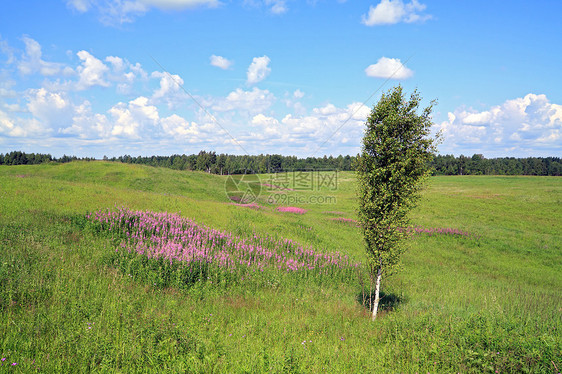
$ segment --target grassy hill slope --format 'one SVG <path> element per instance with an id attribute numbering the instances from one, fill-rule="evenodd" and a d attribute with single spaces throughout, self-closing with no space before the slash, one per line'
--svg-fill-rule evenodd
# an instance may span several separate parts
<path id="1" fill-rule="evenodd" d="M 353 223 L 333 218 L 355 219 L 354 176 L 350 173 L 338 173 L 338 187 L 298 191 L 261 190 L 258 210 L 232 205 L 224 192 L 226 177 L 135 165 L 99 162 L 75 162 L 67 164 L 0 167 L 0 353 L 4 369 L 32 372 L 353 372 L 555 372 L 562 367 L 562 179 L 554 177 L 434 177 L 413 217 L 413 224 L 426 230 L 452 228 L 468 235 L 424 234 L 413 236 L 400 273 L 383 280 L 383 314 L 374 324 L 368 318 L 369 286 L 362 272 L 348 279 L 308 281 L 285 274 L 272 275 L 268 283 L 241 282 L 227 288 L 207 283 L 183 291 L 173 287 L 157 287 L 109 266 L 106 259 L 114 250 L 112 239 L 85 229 L 79 224 L 88 211 L 125 206 L 134 209 L 176 212 L 199 223 L 244 237 L 267 234 L 292 239 L 323 252 L 343 251 L 357 261 L 365 262 L 360 231 Z M 302 215 L 279 212 L 268 202 L 299 202 L 290 204 L 308 210 Z M 259 176 L 265 183 L 273 176 Z M 322 196 L 324 203 L 311 204 Z"/>

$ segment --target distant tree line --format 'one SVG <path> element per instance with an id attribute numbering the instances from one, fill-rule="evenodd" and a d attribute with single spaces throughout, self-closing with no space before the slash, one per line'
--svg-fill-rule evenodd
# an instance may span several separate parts
<path id="1" fill-rule="evenodd" d="M 196 155 L 174 155 L 170 156 L 132 157 L 127 155 L 105 160 L 165 167 L 180 170 L 197 170 L 217 174 L 269 173 L 299 170 L 335 170 L 348 171 L 355 170 L 356 156 L 331 156 L 300 158 L 293 156 L 272 155 L 242 156 L 223 154 L 218 155 L 214 152 L 201 151 Z M 558 176 L 562 175 L 562 161 L 560 157 L 553 157 L 539 158 L 535 157 L 523 158 L 516 158 L 510 157 L 487 159 L 482 155 L 476 154 L 471 157 L 466 156 L 436 155 L 431 163 L 434 175 L 547 175 Z"/>
<path id="2" fill-rule="evenodd" d="M 202 151 L 197 154 L 164 156 L 136 157 L 127 155 L 109 158 L 104 156 L 103 160 L 134 164 L 141 164 L 158 167 L 165 167 L 178 170 L 194 170 L 217 174 L 270 173 L 303 170 L 333 170 L 348 171 L 355 170 L 356 156 L 330 156 L 299 158 L 295 156 L 269 155 L 255 155 L 257 156 L 218 154 L 211 152 Z M 476 154 L 471 157 L 462 155 L 457 157 L 450 155 L 437 155 L 431 163 L 434 175 L 519 175 L 562 176 L 562 159 L 558 157 L 538 157 L 518 158 L 508 157 L 487 159 L 482 155 Z M 0 165 L 23 165 L 53 162 L 63 163 L 78 160 L 93 161 L 95 158 L 79 158 L 75 156 L 63 156 L 57 159 L 49 154 L 26 153 L 19 151 L 15 151 L 5 154 L 0 154 Z"/>
<path id="3" fill-rule="evenodd" d="M 509 157 L 486 159 L 482 154 L 476 154 L 471 157 L 462 155 L 458 157 L 451 155 L 438 155 L 433 159 L 432 164 L 434 170 L 434 174 L 441 175 L 513 175 L 562 176 L 562 161 L 560 157 L 550 157 L 542 158 L 538 157 L 518 158 Z"/>
<path id="4" fill-rule="evenodd" d="M 46 163 L 51 162 L 65 163 L 80 160 L 91 161 L 96 160 L 93 158 L 78 158 L 75 156 L 70 156 L 64 155 L 58 159 L 54 157 L 49 154 L 31 153 L 27 153 L 19 151 L 14 151 L 4 154 L 0 154 L 0 165 L 29 165 Z"/>
<path id="5" fill-rule="evenodd" d="M 268 155 L 261 154 L 256 156 L 219 154 L 212 152 L 201 151 L 199 154 L 143 157 L 132 157 L 127 155 L 116 158 L 105 159 L 111 161 L 117 161 L 126 163 L 143 164 L 153 166 L 167 167 L 179 170 L 195 170 L 224 175 L 229 174 L 260 173 L 270 173 L 299 170 L 353 170 L 354 156 L 333 156 L 298 158 L 296 156 Z"/>

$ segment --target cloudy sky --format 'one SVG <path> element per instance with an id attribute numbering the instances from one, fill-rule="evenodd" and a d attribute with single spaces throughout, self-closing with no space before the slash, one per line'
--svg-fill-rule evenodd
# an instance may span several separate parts
<path id="1" fill-rule="evenodd" d="M 481 153 L 488 157 L 562 156 L 562 22 L 562 1 L 545 1 L 321 0 L 37 0 L 3 1 L 0 6 L 0 154 L 15 150 L 77 156 L 162 155 L 198 153 L 201 149 L 234 154 L 280 153 L 286 155 L 311 156 L 356 154 L 359 150 L 365 119 L 382 93 L 400 83 L 409 94 L 417 87 L 426 105 L 435 98 L 434 130 L 442 132 L 441 154 L 469 155 Z"/>

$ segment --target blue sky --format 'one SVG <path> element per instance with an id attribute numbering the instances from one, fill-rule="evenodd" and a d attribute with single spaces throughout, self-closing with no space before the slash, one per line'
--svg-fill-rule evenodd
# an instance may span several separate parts
<path id="1" fill-rule="evenodd" d="M 562 156 L 562 50 L 560 46 L 562 1 L 441 1 L 421 0 L 325 1 L 257 0 L 236 1 L 216 0 L 79 0 L 25 1 L 3 2 L 0 6 L 0 154 L 15 150 L 77 156 L 166 155 L 213 150 L 220 153 L 241 154 L 277 153 L 302 157 L 359 153 L 365 119 L 382 93 L 400 83 L 408 94 L 418 88 L 426 106 L 435 98 L 438 102 L 433 111 L 434 131 L 442 131 L 441 154 L 469 155 L 481 153 L 488 157 Z"/>

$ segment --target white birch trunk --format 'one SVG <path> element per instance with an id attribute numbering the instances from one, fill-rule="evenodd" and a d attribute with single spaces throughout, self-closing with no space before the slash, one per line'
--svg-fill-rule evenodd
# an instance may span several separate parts
<path id="1" fill-rule="evenodd" d="M 376 284 L 375 289 L 375 299 L 373 307 L 372 316 L 372 320 L 373 322 L 376 318 L 378 309 L 378 305 L 380 300 L 379 296 L 380 290 L 380 285 L 382 274 L 382 268 L 379 268 L 377 274 Z"/>

